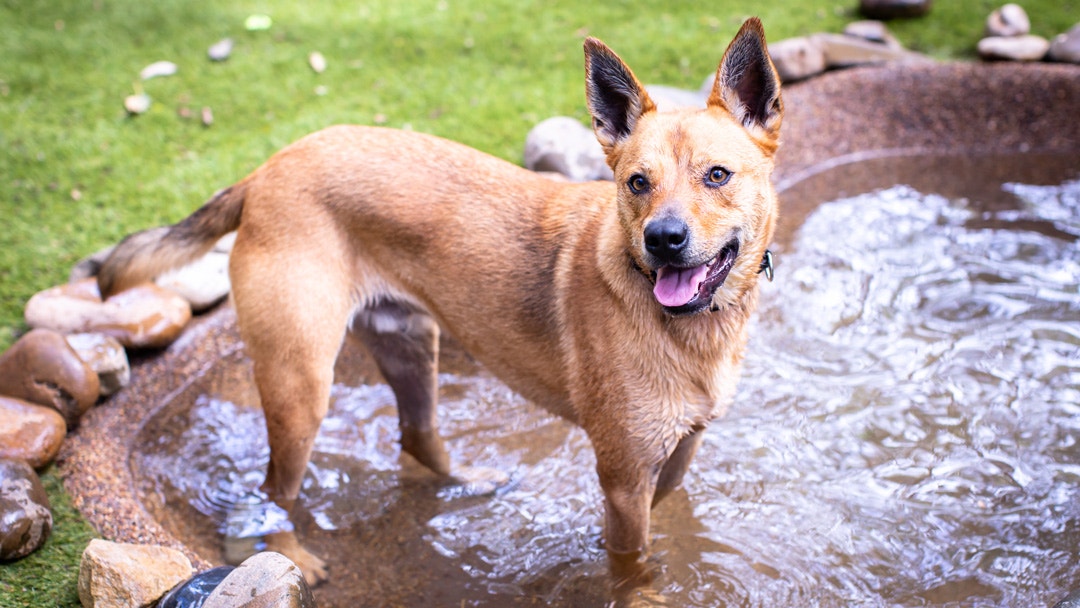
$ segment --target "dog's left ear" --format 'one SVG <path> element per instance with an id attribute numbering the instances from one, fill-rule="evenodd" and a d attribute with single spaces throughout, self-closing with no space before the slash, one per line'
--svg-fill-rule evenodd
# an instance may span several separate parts
<path id="1" fill-rule="evenodd" d="M 779 76 L 770 58 L 761 21 L 753 16 L 745 22 L 727 49 L 722 60 L 707 105 L 725 108 L 751 132 L 761 132 L 774 143 L 778 140 L 783 111 Z"/>
<path id="2" fill-rule="evenodd" d="M 632 132 L 638 119 L 647 112 L 655 110 L 654 104 L 626 64 L 609 48 L 597 39 L 589 37 L 584 42 L 585 57 L 587 102 L 596 135 L 605 152 L 609 155 L 615 146 Z"/>

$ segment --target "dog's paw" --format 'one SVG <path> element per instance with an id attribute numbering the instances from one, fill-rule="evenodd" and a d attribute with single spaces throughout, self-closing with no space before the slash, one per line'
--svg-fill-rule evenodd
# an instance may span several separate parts
<path id="1" fill-rule="evenodd" d="M 459 466 L 454 473 L 447 478 L 449 485 L 441 489 L 438 494 L 440 498 L 449 499 L 479 497 L 495 495 L 508 489 L 517 482 L 511 475 L 502 470 L 486 467 L 475 467 Z"/>
<path id="2" fill-rule="evenodd" d="M 302 546 L 296 536 L 294 532 L 282 532 L 265 536 L 266 550 L 275 551 L 284 555 L 294 562 L 301 570 L 309 586 L 314 587 L 328 579 L 329 575 L 326 562 Z"/>

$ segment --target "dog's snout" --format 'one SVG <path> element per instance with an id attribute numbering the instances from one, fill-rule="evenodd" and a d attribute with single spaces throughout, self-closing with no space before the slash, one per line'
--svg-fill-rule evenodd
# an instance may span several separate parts
<path id="1" fill-rule="evenodd" d="M 687 246 L 689 239 L 689 229 L 685 221 L 672 215 L 651 221 L 645 228 L 644 233 L 645 249 L 662 262 L 671 262 L 676 260 Z"/>

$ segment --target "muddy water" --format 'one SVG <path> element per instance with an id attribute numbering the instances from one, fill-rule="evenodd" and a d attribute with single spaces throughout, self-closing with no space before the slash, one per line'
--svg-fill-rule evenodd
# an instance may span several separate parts
<path id="1" fill-rule="evenodd" d="M 786 220 L 777 239 L 777 281 L 765 285 L 738 399 L 727 417 L 713 425 L 683 487 L 654 512 L 654 549 L 665 595 L 680 606 L 1049 606 L 1080 585 L 1080 266 L 1080 168 L 1070 159 L 1030 157 L 875 159 L 806 178 L 782 194 Z M 532 407 L 447 344 L 439 412 L 454 462 L 503 469 L 514 481 L 492 497 L 474 497 L 435 480 L 398 452 L 394 399 L 362 354 L 352 348 L 343 356 L 329 416 L 322 428 L 302 494 L 303 512 L 296 524 L 308 545 L 330 561 L 334 581 L 316 590 L 320 606 L 423 606 L 604 605 L 608 582 L 600 538 L 601 502 L 591 450 L 581 431 Z M 239 347 L 148 420 L 131 461 L 149 510 L 205 556 L 221 560 L 221 536 L 260 481 L 267 457 L 262 419 Z M 280 514 L 265 512 L 254 529 L 281 526 Z"/>

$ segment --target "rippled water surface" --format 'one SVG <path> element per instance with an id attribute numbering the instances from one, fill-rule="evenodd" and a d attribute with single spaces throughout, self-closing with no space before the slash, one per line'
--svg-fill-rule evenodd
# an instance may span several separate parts
<path id="1" fill-rule="evenodd" d="M 682 489 L 654 512 L 654 547 L 664 592 L 677 606 L 1049 606 L 1080 585 L 1080 254 L 1080 176 L 1076 166 L 1045 168 L 1042 158 L 884 159 L 829 171 L 783 193 L 787 224 L 777 238 L 777 281 L 765 285 L 738 398 L 729 415 L 713 425 Z M 601 501 L 591 450 L 583 432 L 532 407 L 462 356 L 449 356 L 441 380 L 440 420 L 455 462 L 500 468 L 513 474 L 513 484 L 491 497 L 475 498 L 440 484 L 399 453 L 393 397 L 359 354 L 350 356 L 359 372 L 341 375 L 304 484 L 301 536 L 331 563 L 333 582 L 316 590 L 321 606 L 398 605 L 418 606 L 603 605 L 608 582 L 600 543 Z M 151 511 L 205 555 L 218 555 L 229 514 L 260 481 L 267 457 L 263 425 L 242 352 L 238 349 L 149 420 L 131 461 Z"/>

